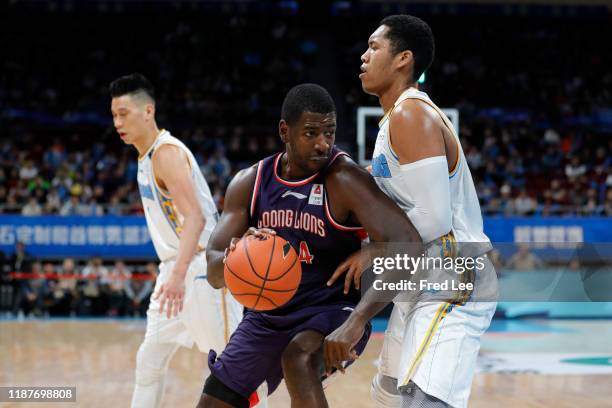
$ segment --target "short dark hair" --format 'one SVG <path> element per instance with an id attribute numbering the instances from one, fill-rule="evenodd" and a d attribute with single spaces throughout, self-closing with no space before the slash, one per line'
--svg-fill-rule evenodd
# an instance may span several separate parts
<path id="1" fill-rule="evenodd" d="M 430 67 L 433 61 L 435 52 L 435 43 L 433 33 L 429 25 L 424 21 L 417 17 L 409 15 L 390 15 L 381 20 L 380 24 L 389 27 L 385 37 L 390 41 L 393 55 L 406 50 L 412 51 L 414 60 L 414 68 L 412 82 L 417 81 L 426 69 Z"/>
<path id="2" fill-rule="evenodd" d="M 303 112 L 323 113 L 324 114 L 336 112 L 336 108 L 333 100 L 329 93 L 326 89 L 319 85 L 311 83 L 305 83 L 293 87 L 287 94 L 282 104 L 281 119 L 285 120 L 290 125 L 296 124 Z"/>
<path id="3" fill-rule="evenodd" d="M 144 93 L 154 101 L 155 101 L 155 95 L 154 88 L 150 81 L 143 75 L 139 73 L 133 73 L 118 78 L 111 82 L 109 86 L 110 94 L 112 98 L 118 97 L 129 94 Z"/>

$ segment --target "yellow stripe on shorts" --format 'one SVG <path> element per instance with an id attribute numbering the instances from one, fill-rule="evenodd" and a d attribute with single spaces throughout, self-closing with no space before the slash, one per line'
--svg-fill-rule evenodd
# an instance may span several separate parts
<path id="1" fill-rule="evenodd" d="M 227 288 L 223 286 L 222 291 L 221 299 L 223 316 L 224 328 L 224 340 L 226 346 L 229 340 L 229 326 L 226 301 Z"/>
<path id="2" fill-rule="evenodd" d="M 407 374 L 404 378 L 402 382 L 402 386 L 407 385 L 410 380 L 427 349 L 440 322 L 452 309 L 454 305 L 450 303 L 442 303 L 438 309 L 435 316 L 430 325 L 427 331 L 427 334 L 411 364 Z"/>

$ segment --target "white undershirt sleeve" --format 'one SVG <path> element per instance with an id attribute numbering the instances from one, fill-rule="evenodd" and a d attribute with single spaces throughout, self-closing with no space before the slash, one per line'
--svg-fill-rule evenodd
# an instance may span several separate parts
<path id="1" fill-rule="evenodd" d="M 452 213 L 450 201 L 450 187 L 448 173 L 448 164 L 445 156 L 434 156 L 408 164 L 400 165 L 402 184 L 408 202 L 413 203 L 414 207 L 407 214 L 410 220 L 416 228 L 425 243 L 430 242 L 450 232 L 452 227 Z"/>

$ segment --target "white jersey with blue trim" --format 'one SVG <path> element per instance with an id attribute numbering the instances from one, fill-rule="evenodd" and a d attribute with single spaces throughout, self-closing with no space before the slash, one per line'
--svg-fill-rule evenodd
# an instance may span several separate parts
<path id="1" fill-rule="evenodd" d="M 410 180 L 402 180 L 405 176 L 400 169 L 400 163 L 397 155 L 393 150 L 389 137 L 390 116 L 398 105 L 408 99 L 418 99 L 429 105 L 438 113 L 457 142 L 458 148 L 458 156 L 453 169 L 449 174 L 450 194 L 450 203 L 452 218 L 452 232 L 456 241 L 466 243 L 490 243 L 489 238 L 483 233 L 483 221 L 479 203 L 471 174 L 465 159 L 459 139 L 450 120 L 446 116 L 431 100 L 426 93 L 419 91 L 415 88 L 409 88 L 402 93 L 392 107 L 383 118 L 380 123 L 372 161 L 372 174 L 379 187 L 407 213 L 413 208 L 409 192 L 405 189 Z"/>
<path id="2" fill-rule="evenodd" d="M 166 261 L 175 258 L 178 253 L 180 237 L 182 230 L 184 218 L 177 209 L 170 194 L 159 187 L 156 181 L 152 164 L 152 158 L 157 148 L 165 144 L 176 146 L 186 152 L 190 165 L 193 184 L 202 212 L 206 219 L 206 224 L 199 240 L 198 246 L 200 250 L 206 247 L 207 242 L 218 220 L 218 213 L 208 185 L 191 151 L 179 140 L 173 136 L 166 130 L 162 130 L 148 151 L 139 158 L 137 180 L 149 232 L 157 254 L 161 261 Z"/>

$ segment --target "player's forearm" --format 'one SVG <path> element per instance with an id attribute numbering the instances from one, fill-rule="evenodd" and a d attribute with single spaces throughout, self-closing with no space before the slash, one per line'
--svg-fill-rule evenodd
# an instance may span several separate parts
<path id="1" fill-rule="evenodd" d="M 351 314 L 351 318 L 364 323 L 370 320 L 374 317 L 399 294 L 402 290 L 391 290 L 397 285 L 388 285 L 388 283 L 396 283 L 406 279 L 411 280 L 416 279 L 417 274 L 406 273 L 405 269 L 391 268 L 378 275 L 376 280 L 381 282 L 381 287 L 388 288 L 383 291 L 377 290 L 373 287 L 369 287 Z M 407 249 L 407 256 L 414 258 L 419 258 L 423 253 L 424 248 L 423 243 L 417 240 L 418 233 L 413 237 L 414 241 L 408 243 L 404 249 Z M 380 256 L 394 257 L 396 254 L 392 247 L 387 247 L 387 244 L 378 243 L 372 246 L 374 248 L 370 253 L 370 259 Z"/>
<path id="2" fill-rule="evenodd" d="M 223 266 L 224 251 L 218 250 L 214 248 L 210 247 L 206 250 L 207 264 L 207 277 L 208 281 L 213 288 L 219 289 L 225 286 L 223 271 L 224 264 Z"/>
<path id="3" fill-rule="evenodd" d="M 205 218 L 200 212 L 196 212 L 185 216 L 179 244 L 179 248 L 175 266 L 173 273 L 177 273 L 182 275 L 181 277 L 185 276 L 191 262 L 198 249 L 198 245 L 200 237 L 205 225 Z"/>

